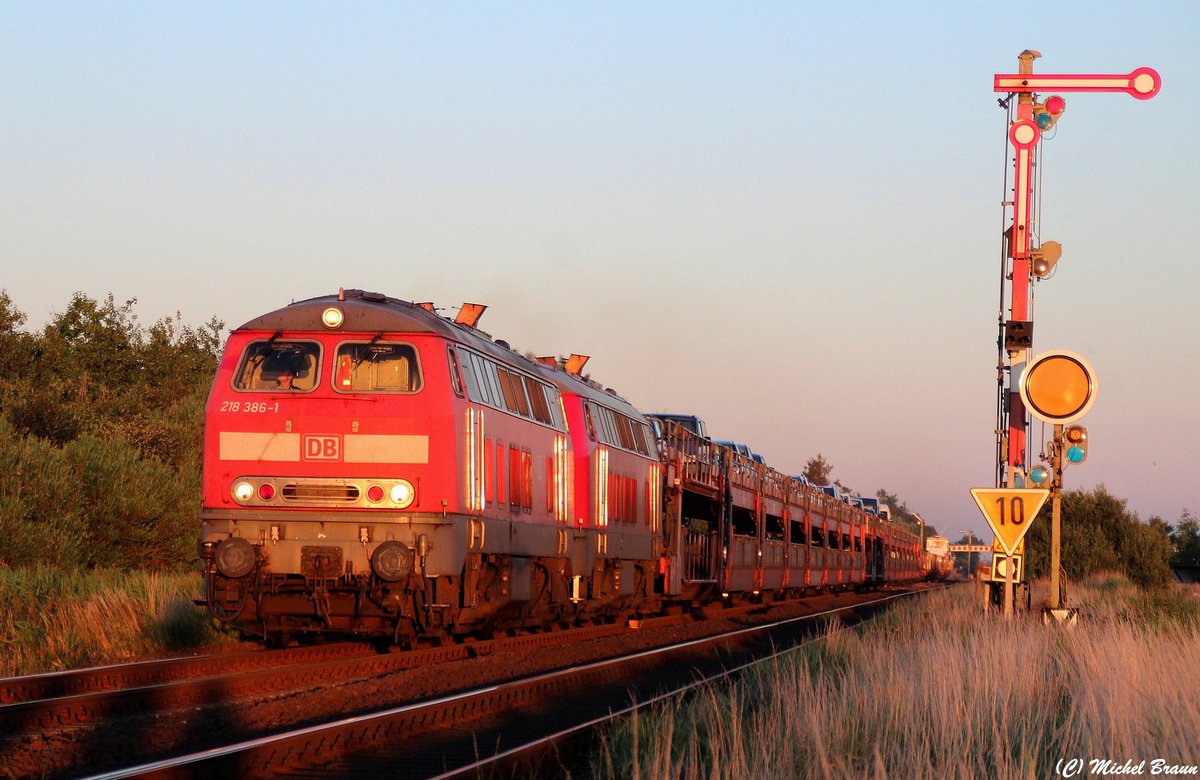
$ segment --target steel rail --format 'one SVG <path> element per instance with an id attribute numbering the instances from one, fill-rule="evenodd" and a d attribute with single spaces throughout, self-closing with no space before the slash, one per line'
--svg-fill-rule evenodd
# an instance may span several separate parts
<path id="1" fill-rule="evenodd" d="M 124 688 L 129 686 L 154 684 L 182 678 L 227 673 L 232 670 L 240 670 L 294 663 L 305 663 L 328 657 L 362 655 L 374 652 L 372 645 L 361 643 L 331 643 L 329 644 L 282 650 L 218 653 L 130 662 L 4 678 L 0 678 L 0 705 L 12 704 L 72 695 Z"/>

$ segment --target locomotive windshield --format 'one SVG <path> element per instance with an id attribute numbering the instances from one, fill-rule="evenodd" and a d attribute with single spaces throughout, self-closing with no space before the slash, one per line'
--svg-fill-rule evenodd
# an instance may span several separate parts
<path id="1" fill-rule="evenodd" d="M 311 342 L 267 340 L 252 342 L 246 347 L 234 379 L 234 387 L 239 390 L 273 392 L 308 392 L 317 385 L 320 348 L 319 344 Z"/>
<path id="2" fill-rule="evenodd" d="M 352 392 L 415 393 L 421 389 L 422 383 L 415 347 L 408 344 L 372 341 L 365 343 L 343 343 L 338 346 L 335 367 L 334 387 L 339 391 Z"/>

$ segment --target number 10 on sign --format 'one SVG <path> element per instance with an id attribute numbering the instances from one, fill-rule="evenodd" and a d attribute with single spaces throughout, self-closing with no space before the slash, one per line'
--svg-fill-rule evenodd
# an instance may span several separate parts
<path id="1" fill-rule="evenodd" d="M 976 488 L 970 491 L 972 496 L 987 520 L 1004 550 L 1010 555 L 1014 554 L 1037 513 L 1049 496 L 1048 489 Z"/>

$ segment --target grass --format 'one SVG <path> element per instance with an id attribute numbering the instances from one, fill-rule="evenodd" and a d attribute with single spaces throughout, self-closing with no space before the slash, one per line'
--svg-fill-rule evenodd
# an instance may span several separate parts
<path id="1" fill-rule="evenodd" d="M 193 605 L 192 600 L 200 595 L 201 581 L 197 573 L 170 574 L 108 570 L 64 572 L 45 567 L 31 568 L 0 568 L 0 676 L 10 676 L 122 661 L 142 657 L 170 654 L 234 641 L 218 630 L 205 611 Z"/>
<path id="2" fill-rule="evenodd" d="M 966 585 L 901 606 L 859 631 L 828 631 L 825 640 L 757 668 L 727 687 L 705 689 L 701 694 L 635 715 L 607 734 L 591 768 L 597 777 L 761 778 L 786 777 L 858 778 L 1053 777 L 1058 759 L 1164 760 L 1171 765 L 1200 765 L 1200 664 L 1200 598 L 1183 589 L 1147 595 L 1119 578 L 1108 576 L 1076 586 L 1071 602 L 1084 612 L 1076 627 L 1044 626 L 1036 613 L 1009 621 L 980 614 Z"/>

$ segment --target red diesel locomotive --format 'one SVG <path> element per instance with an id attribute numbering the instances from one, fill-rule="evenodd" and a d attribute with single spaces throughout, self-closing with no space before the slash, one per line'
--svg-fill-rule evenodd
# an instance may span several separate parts
<path id="1" fill-rule="evenodd" d="M 920 579 L 927 572 L 915 535 L 710 440 L 667 416 L 647 419 L 626 401 L 581 375 L 585 357 L 528 359 L 475 327 L 483 307 L 466 304 L 454 321 L 439 316 L 431 304 L 415 304 L 356 289 L 294 303 L 233 330 L 220 362 L 206 410 L 201 549 L 209 608 L 218 617 L 280 644 L 299 631 L 387 636 L 394 641 L 627 616 L 659 610 L 664 604 Z"/>

